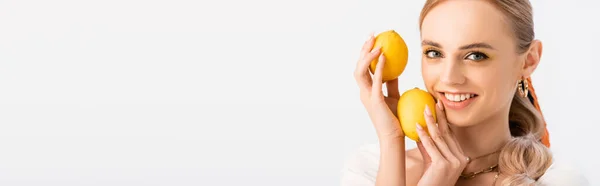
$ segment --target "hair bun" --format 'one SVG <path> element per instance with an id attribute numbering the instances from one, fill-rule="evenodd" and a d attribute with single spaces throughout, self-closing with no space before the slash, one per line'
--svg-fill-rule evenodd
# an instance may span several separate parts
<path id="1" fill-rule="evenodd" d="M 537 141 L 539 139 L 536 135 L 532 133 L 527 133 L 529 134 L 526 134 L 522 136 L 519 136 L 522 138 L 528 140 L 532 140 Z"/>
<path id="2" fill-rule="evenodd" d="M 509 176 L 504 180 L 502 185 L 511 186 L 525 186 L 536 185 L 536 180 L 540 178 L 550 166 L 552 163 L 552 155 L 547 147 L 537 140 L 532 140 L 537 138 L 532 134 L 527 134 L 522 136 L 516 137 L 509 141 L 501 152 L 499 159 L 499 170 L 502 175 Z"/>

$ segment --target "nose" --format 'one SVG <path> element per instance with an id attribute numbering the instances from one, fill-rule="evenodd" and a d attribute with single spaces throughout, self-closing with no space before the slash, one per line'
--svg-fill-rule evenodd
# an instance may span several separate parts
<path id="1" fill-rule="evenodd" d="M 440 81 L 445 84 L 450 85 L 464 84 L 466 79 L 464 75 L 464 70 L 461 63 L 458 61 L 449 61 L 447 62 L 446 62 L 444 67 L 441 72 L 440 77 Z"/>

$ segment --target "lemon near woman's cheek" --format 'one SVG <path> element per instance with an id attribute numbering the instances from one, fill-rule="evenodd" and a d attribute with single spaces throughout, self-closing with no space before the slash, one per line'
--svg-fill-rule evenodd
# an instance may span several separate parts
<path id="1" fill-rule="evenodd" d="M 389 30 L 376 35 L 374 43 L 373 48 L 381 47 L 381 51 L 384 56 L 386 61 L 384 65 L 382 76 L 383 83 L 384 82 L 398 78 L 403 72 L 407 64 L 408 56 L 408 49 L 406 44 L 402 37 L 398 33 L 393 30 Z M 370 65 L 370 71 L 374 74 L 379 58 L 375 58 Z"/>
<path id="2" fill-rule="evenodd" d="M 424 116 L 425 106 L 426 104 L 428 106 L 432 114 L 435 122 L 437 121 L 436 110 L 435 108 L 436 104 L 434 97 L 426 91 L 415 87 L 403 93 L 400 97 L 397 107 L 397 114 L 402 129 L 406 137 L 418 142 L 419 138 L 416 126 L 417 122 L 427 133 L 428 131 L 427 124 Z"/>

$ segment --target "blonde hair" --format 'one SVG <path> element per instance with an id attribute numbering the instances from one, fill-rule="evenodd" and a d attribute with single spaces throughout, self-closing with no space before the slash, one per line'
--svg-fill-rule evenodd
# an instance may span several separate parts
<path id="1" fill-rule="evenodd" d="M 529 99 L 520 96 L 516 90 L 510 107 L 509 116 L 509 125 L 511 134 L 513 137 L 502 149 L 499 156 L 499 170 L 501 174 L 508 177 L 501 184 L 507 186 L 520 185 L 535 185 L 536 181 L 542 176 L 552 163 L 552 155 L 548 148 L 540 142 L 545 130 L 545 126 L 541 115 Z M 504 14 L 512 29 L 512 33 L 517 43 L 517 52 L 520 54 L 527 52 L 534 38 L 532 7 L 528 0 L 487 0 Z M 427 0 L 421 12 L 419 23 L 420 28 L 425 17 L 431 9 L 444 0 Z"/>

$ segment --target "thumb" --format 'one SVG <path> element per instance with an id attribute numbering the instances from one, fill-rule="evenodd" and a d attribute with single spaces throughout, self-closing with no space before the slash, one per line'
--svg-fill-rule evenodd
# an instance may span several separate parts
<path id="1" fill-rule="evenodd" d="M 399 89 L 398 84 L 398 79 L 396 78 L 397 79 L 390 80 L 386 82 L 387 96 L 392 98 L 399 99 L 400 97 Z"/>
<path id="2" fill-rule="evenodd" d="M 427 165 L 431 163 L 431 159 L 423 145 L 421 141 L 417 142 L 416 143 L 418 148 L 421 154 L 424 164 Z"/>

